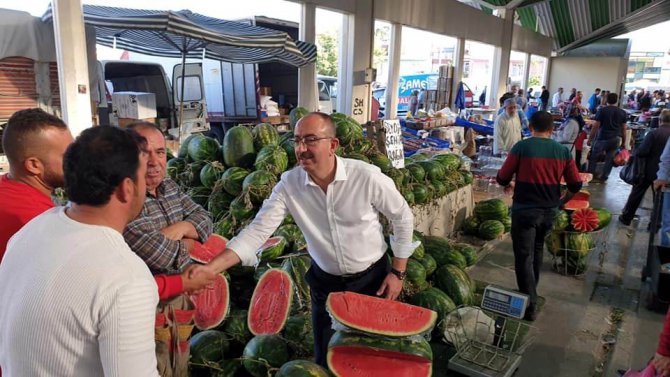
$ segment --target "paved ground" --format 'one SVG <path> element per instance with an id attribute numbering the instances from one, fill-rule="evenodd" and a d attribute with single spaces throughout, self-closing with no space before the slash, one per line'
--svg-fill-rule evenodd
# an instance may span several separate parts
<path id="1" fill-rule="evenodd" d="M 591 206 L 608 208 L 616 215 L 607 230 L 605 247 L 601 248 L 603 252 L 590 255 L 587 273 L 579 278 L 563 276 L 551 270 L 551 257 L 546 255 L 538 291 L 547 301 L 534 324 L 536 328 L 534 341 L 524 354 L 522 362 L 515 376 L 520 377 L 564 376 L 617 376 L 616 370 L 643 366 L 654 353 L 665 314 L 648 311 L 645 306 L 646 286 L 640 279 L 641 269 L 646 259 L 648 236 L 647 227 L 652 204 L 650 191 L 638 212 L 639 218 L 629 227 L 622 226 L 616 219 L 625 203 L 631 187 L 618 179 L 618 169 L 614 169 L 607 184 L 591 184 L 587 189 L 592 193 Z M 499 244 L 494 251 L 484 257 L 470 272 L 475 279 L 486 281 L 510 288 L 516 288 L 511 241 L 507 239 Z"/>

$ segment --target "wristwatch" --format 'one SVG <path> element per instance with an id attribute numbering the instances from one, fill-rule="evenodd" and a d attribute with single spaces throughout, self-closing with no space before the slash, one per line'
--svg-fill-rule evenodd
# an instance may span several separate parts
<path id="1" fill-rule="evenodd" d="M 400 271 L 394 268 L 391 268 L 390 272 L 394 274 L 399 280 L 404 280 L 407 274 L 407 272 L 405 271 Z"/>

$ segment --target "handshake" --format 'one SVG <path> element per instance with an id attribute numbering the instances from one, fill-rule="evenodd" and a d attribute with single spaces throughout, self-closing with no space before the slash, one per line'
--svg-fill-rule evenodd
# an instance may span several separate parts
<path id="1" fill-rule="evenodd" d="M 193 264 L 187 267 L 181 274 L 183 287 L 183 291 L 189 294 L 197 293 L 211 284 L 216 276 L 216 273 L 212 269 L 205 265 Z"/>

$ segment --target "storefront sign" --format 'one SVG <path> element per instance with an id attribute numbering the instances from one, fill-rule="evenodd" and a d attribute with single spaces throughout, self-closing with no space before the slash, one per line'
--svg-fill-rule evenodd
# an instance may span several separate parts
<path id="1" fill-rule="evenodd" d="M 352 117 L 358 122 L 362 124 L 367 122 L 369 119 L 369 113 L 370 95 L 368 89 L 368 85 L 359 85 L 353 87 Z"/>
<path id="2" fill-rule="evenodd" d="M 391 160 L 394 168 L 404 168 L 404 152 L 402 138 L 402 132 L 399 120 L 385 120 L 383 121 L 385 136 L 385 147 L 388 158 Z"/>

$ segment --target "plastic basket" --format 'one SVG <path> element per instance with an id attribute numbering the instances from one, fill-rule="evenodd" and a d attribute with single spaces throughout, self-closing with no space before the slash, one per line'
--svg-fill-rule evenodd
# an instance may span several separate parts
<path id="1" fill-rule="evenodd" d="M 533 327 L 522 321 L 484 310 L 478 307 L 466 306 L 451 312 L 445 320 L 445 339 L 457 349 L 457 356 L 461 359 L 484 368 L 499 372 L 506 369 L 517 360 L 531 343 L 534 337 Z"/>
<path id="2" fill-rule="evenodd" d="M 589 232 L 559 231 L 552 231 L 545 240 L 545 246 L 547 250 L 552 256 L 552 270 L 566 276 L 581 276 L 585 274 L 588 268 L 589 260 L 597 255 L 600 261 L 604 260 L 607 249 L 606 226 L 605 228 Z"/>

